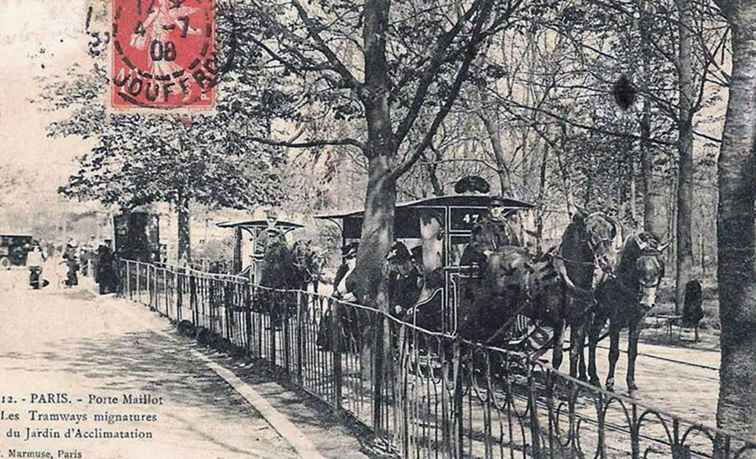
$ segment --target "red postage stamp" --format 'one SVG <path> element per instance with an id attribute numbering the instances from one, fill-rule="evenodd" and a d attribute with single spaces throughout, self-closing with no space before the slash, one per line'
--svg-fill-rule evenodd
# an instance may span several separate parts
<path id="1" fill-rule="evenodd" d="M 215 0 L 112 0 L 113 46 L 111 76 L 111 106 L 115 109 L 124 110 L 142 108 L 170 110 L 181 109 L 203 110 L 215 107 L 217 72 L 215 65 Z"/>

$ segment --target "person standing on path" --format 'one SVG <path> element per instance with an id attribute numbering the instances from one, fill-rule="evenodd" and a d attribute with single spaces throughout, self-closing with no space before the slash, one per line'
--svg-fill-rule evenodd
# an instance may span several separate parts
<path id="1" fill-rule="evenodd" d="M 32 249 L 27 256 L 27 265 L 30 271 L 29 284 L 32 288 L 37 289 L 42 286 L 42 269 L 45 259 L 38 244 L 35 243 Z"/>

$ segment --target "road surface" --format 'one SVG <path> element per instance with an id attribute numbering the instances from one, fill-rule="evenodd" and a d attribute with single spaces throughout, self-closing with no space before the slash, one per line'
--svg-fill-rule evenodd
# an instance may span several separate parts
<path id="1" fill-rule="evenodd" d="M 0 403 L 0 457 L 25 457 L 21 453 L 33 453 L 37 457 L 98 459 L 119 458 L 202 458 L 297 457 L 296 450 L 252 406 L 206 365 L 198 361 L 193 350 L 155 328 L 155 318 L 142 308 L 117 307 L 122 302 L 109 296 L 99 297 L 86 288 L 62 289 L 55 283 L 42 290 L 34 291 L 25 286 L 25 270 L 0 272 Z"/>

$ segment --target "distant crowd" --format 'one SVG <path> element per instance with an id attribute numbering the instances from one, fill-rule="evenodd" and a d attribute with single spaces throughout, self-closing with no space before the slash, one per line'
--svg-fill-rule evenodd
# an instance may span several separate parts
<path id="1" fill-rule="evenodd" d="M 30 272 L 29 284 L 33 288 L 40 288 L 50 284 L 48 278 L 53 280 L 55 285 L 64 288 L 73 288 L 79 285 L 79 275 L 92 278 L 98 285 L 101 294 L 116 292 L 118 284 L 116 258 L 111 247 L 112 240 L 104 240 L 98 241 L 93 234 L 87 243 L 80 245 L 72 237 L 64 244 L 44 243 L 40 241 L 33 241 L 30 245 L 26 264 Z M 48 271 L 45 275 L 42 269 L 46 267 Z"/>

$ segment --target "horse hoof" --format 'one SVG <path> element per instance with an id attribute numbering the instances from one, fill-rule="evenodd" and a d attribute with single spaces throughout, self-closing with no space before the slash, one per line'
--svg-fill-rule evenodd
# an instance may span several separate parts
<path id="1" fill-rule="evenodd" d="M 635 389 L 630 389 L 628 392 L 630 398 L 636 399 L 640 398 L 640 395 L 638 390 L 637 388 Z"/>
<path id="2" fill-rule="evenodd" d="M 597 379 L 590 379 L 589 384 L 596 387 L 601 388 L 601 385 L 599 380 Z"/>

